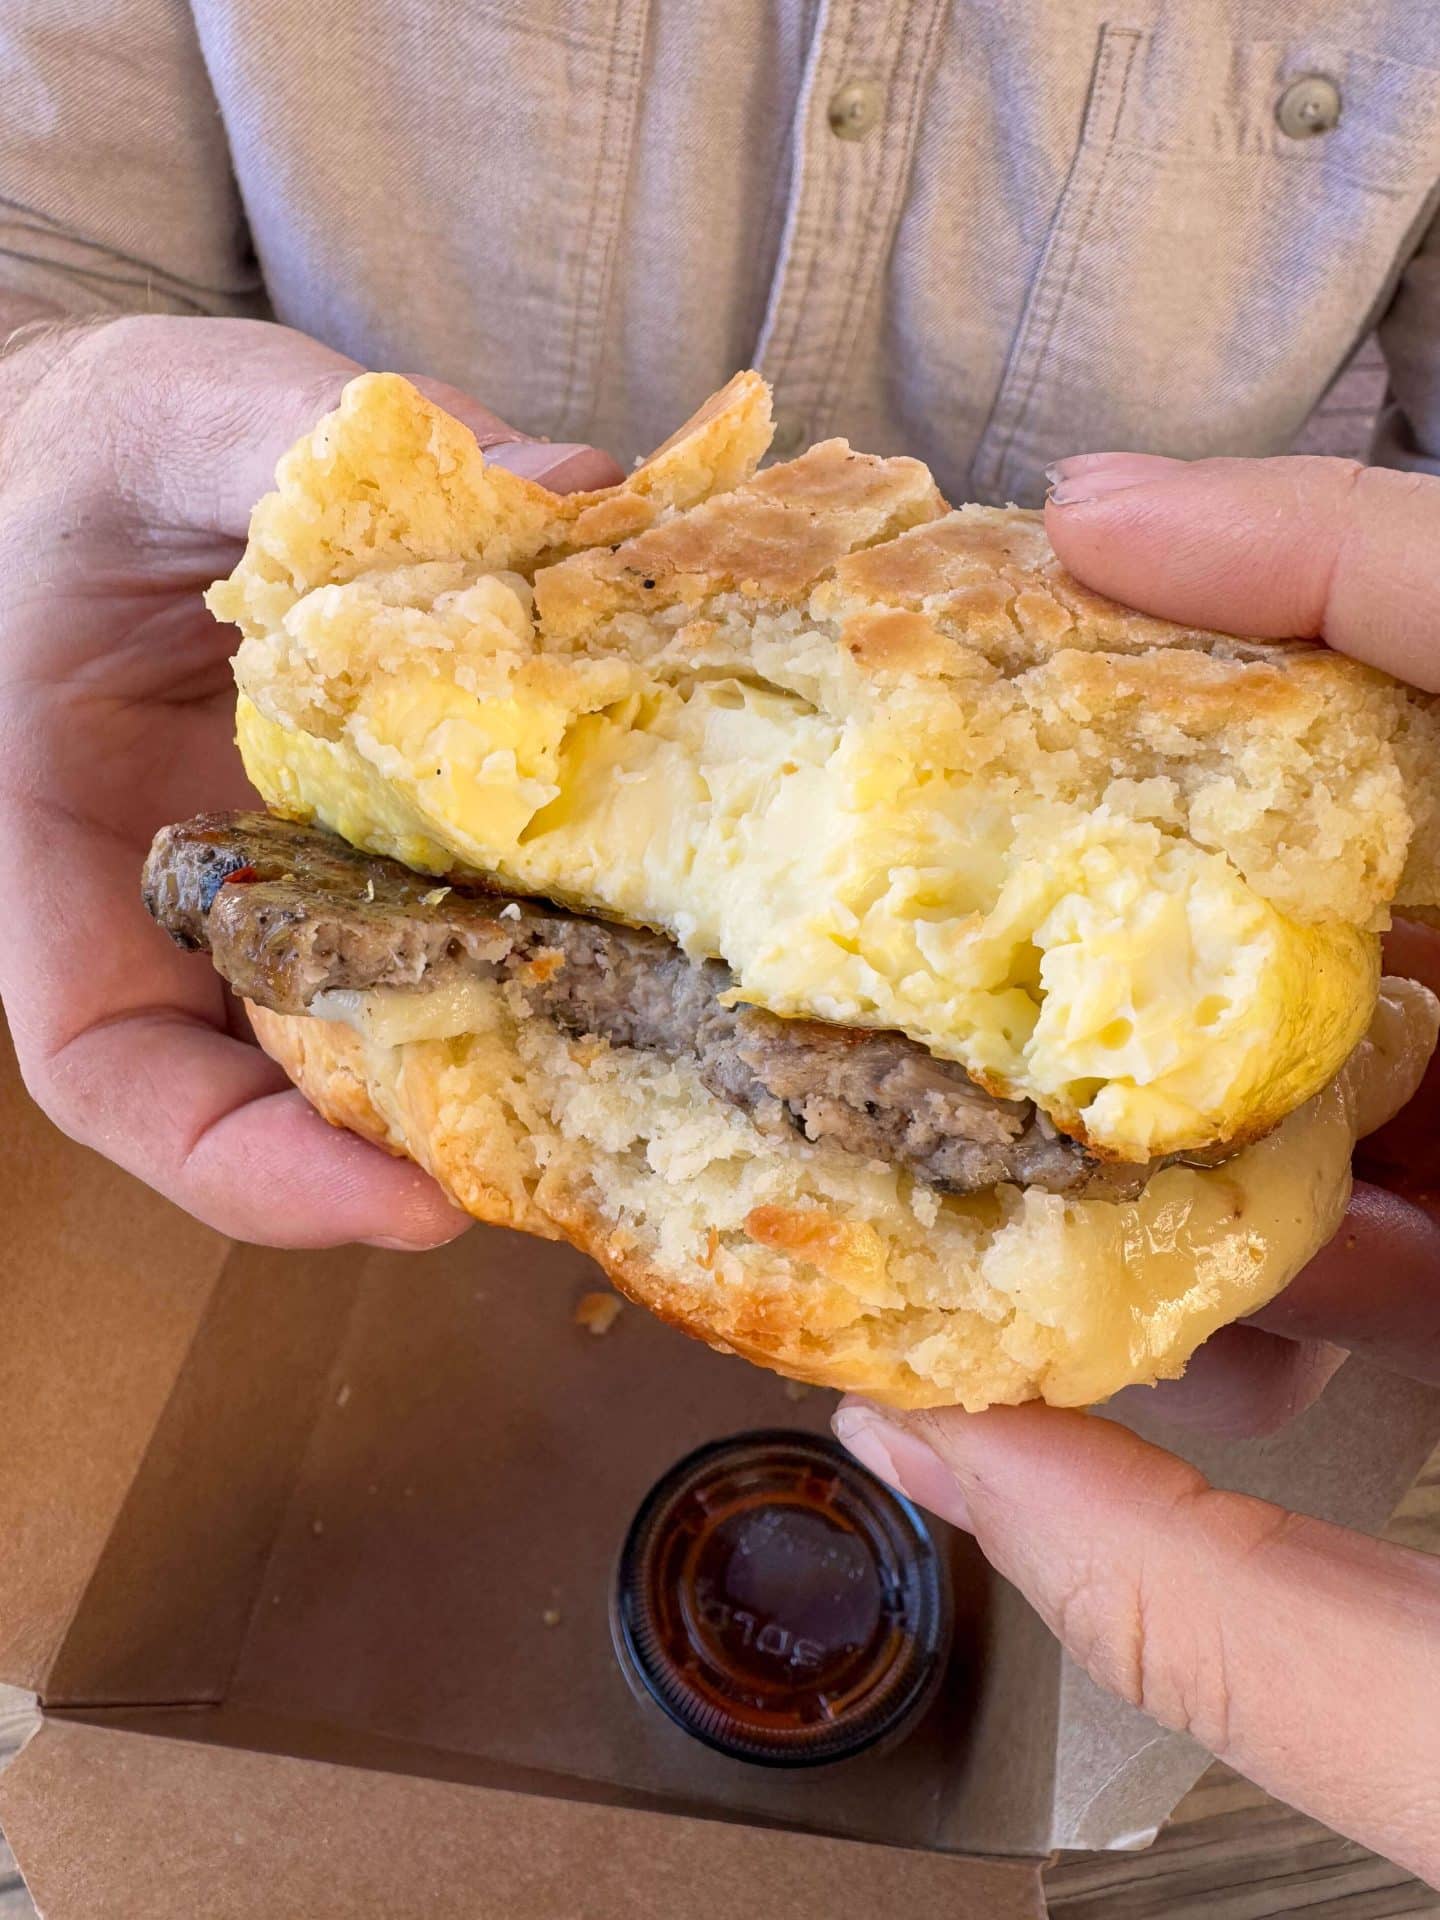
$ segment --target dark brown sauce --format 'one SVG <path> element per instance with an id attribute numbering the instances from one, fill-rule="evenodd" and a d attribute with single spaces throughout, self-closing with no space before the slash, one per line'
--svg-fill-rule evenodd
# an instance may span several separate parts
<path id="1" fill-rule="evenodd" d="M 628 1675 L 688 1733 L 736 1757 L 772 1765 L 812 1765 L 848 1757 L 913 1725 L 932 1695 L 950 1643 L 950 1603 L 944 1566 L 922 1518 L 829 1441 L 800 1433 L 764 1432 L 713 1444 L 682 1461 L 654 1487 L 635 1517 L 621 1557 L 615 1604 L 616 1645 Z"/>

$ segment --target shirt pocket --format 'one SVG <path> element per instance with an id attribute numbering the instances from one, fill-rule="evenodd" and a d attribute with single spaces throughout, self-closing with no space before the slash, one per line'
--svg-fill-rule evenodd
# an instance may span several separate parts
<path id="1" fill-rule="evenodd" d="M 1274 453 L 1288 445 L 1390 290 L 1416 239 L 1440 170 L 1440 73 L 1380 55 L 1312 42 L 1210 42 L 1118 25 L 1101 31 L 1081 136 L 971 472 L 976 498 L 1034 504 L 1043 496 L 1043 465 L 1067 453 L 1122 448 L 1182 455 Z M 1287 88 L 1306 76 L 1324 76 L 1340 90 L 1340 120 L 1329 132 L 1296 139 L 1282 131 L 1276 109 Z"/>

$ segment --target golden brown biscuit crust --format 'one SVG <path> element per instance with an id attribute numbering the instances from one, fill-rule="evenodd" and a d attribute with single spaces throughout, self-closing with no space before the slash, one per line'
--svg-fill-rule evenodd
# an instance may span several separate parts
<path id="1" fill-rule="evenodd" d="M 794 601 L 856 546 L 892 538 L 906 528 L 944 513 L 944 503 L 927 469 L 916 459 L 871 457 L 854 451 L 842 440 L 831 440 L 621 544 L 614 552 L 594 548 L 536 572 L 536 607 L 549 634 L 561 642 L 574 640 L 596 621 L 626 610 L 651 612 L 678 604 L 693 606 L 716 594 L 735 592 L 764 605 Z"/>
<path id="2" fill-rule="evenodd" d="M 707 1343 L 814 1384 L 864 1392 L 899 1406 L 1011 1403 L 1039 1396 L 1072 1406 L 1179 1372 L 1199 1339 L 1269 1299 L 1332 1232 L 1343 1208 L 1357 1110 L 1384 1117 L 1382 1083 L 1407 1091 L 1434 1042 L 1435 1002 L 1406 983 L 1390 983 L 1382 1020 L 1336 1085 L 1291 1117 L 1277 1134 L 1216 1169 L 1171 1169 L 1139 1203 L 1035 1204 L 1011 1191 L 960 1204 L 932 1200 L 928 1224 L 843 1156 L 809 1165 L 804 1149 L 770 1144 L 730 1111 L 719 1158 L 680 1181 L 610 1135 L 618 1115 L 660 1137 L 709 1124 L 714 1097 L 602 1044 L 550 1038 L 538 1053 L 503 1009 L 484 1037 L 383 1046 L 340 1023 L 249 1008 L 259 1040 L 326 1118 L 426 1167 L 460 1206 L 482 1221 L 570 1242 L 593 1257 L 627 1296 Z M 567 1129 L 565 1108 L 583 1087 L 585 1118 Z"/>

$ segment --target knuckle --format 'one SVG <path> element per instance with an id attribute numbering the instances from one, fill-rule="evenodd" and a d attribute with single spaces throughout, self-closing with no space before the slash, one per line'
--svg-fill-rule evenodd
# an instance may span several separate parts
<path id="1" fill-rule="evenodd" d="M 9 517 L 28 505 L 44 519 L 95 532 L 189 526 L 207 513 L 217 470 L 235 449 L 282 434 L 274 452 L 333 406 L 346 378 L 361 370 L 355 363 L 295 330 L 269 322 L 174 315 L 129 315 L 72 330 L 46 366 L 35 368 L 0 436 L 0 490 Z"/>
<path id="2" fill-rule="evenodd" d="M 1368 468 L 1359 459 L 1337 456 L 1327 456 L 1322 463 L 1339 483 L 1344 491 L 1351 491 L 1364 487 L 1368 473 L 1372 474 L 1375 470 Z"/>
<path id="3" fill-rule="evenodd" d="M 49 513 L 61 504 L 72 519 L 83 519 L 108 489 L 113 445 L 152 389 L 147 363 L 157 358 L 151 345 L 139 345 L 160 322 L 159 316 L 132 316 L 60 329 L 46 348 L 46 358 L 26 371 L 26 387 L 7 423 L 0 456 L 0 478 L 9 508 L 34 499 Z"/>
<path id="4" fill-rule="evenodd" d="M 1374 467 L 1360 467 L 1353 486 L 1356 508 L 1381 515 L 1393 509 L 1398 502 L 1418 499 L 1440 511 L 1440 483 L 1433 474 Z"/>
<path id="5" fill-rule="evenodd" d="M 179 343 L 177 329 L 190 323 L 176 316 L 155 314 L 135 314 L 115 317 L 98 326 L 77 344 L 77 350 L 92 367 L 104 367 L 117 360 L 128 365 L 171 356 Z"/>
<path id="6" fill-rule="evenodd" d="M 88 1028 L 63 1039 L 50 1013 L 32 1009 L 30 1020 L 21 1012 L 13 1024 L 13 1039 L 22 1082 L 34 1102 L 58 1130 L 69 1139 L 111 1156 L 118 1141 L 112 1114 L 112 1084 L 91 1043 L 94 1030 Z"/>
<path id="7" fill-rule="evenodd" d="M 22 1081 L 32 1100 L 59 1131 L 74 1141 L 86 1144 L 86 1102 L 76 1098 L 75 1089 L 63 1072 L 58 1071 L 55 1059 L 40 1052 L 17 1046 L 17 1057 Z"/>
<path id="8" fill-rule="evenodd" d="M 1215 1566 L 1265 1550 L 1294 1523 L 1294 1517 L 1200 1484 L 1178 1493 L 1157 1531 L 1158 1551 L 1142 1545 L 1133 1561 L 1093 1557 L 1076 1564 L 1054 1607 L 1052 1625 L 1072 1655 L 1100 1685 L 1116 1693 L 1168 1727 L 1187 1734 L 1218 1756 L 1229 1751 L 1235 1706 L 1233 1662 L 1227 1644 L 1223 1580 L 1208 1581 L 1203 1570 L 1211 1560 L 1206 1544 L 1215 1546 Z M 1193 1583 L 1175 1579 L 1177 1540 L 1184 1543 L 1187 1563 L 1195 1568 Z M 1183 1514 L 1183 1526 L 1172 1535 L 1166 1522 Z"/>
<path id="9" fill-rule="evenodd" d="M 1214 1754 L 1225 1755 L 1230 1745 L 1232 1698 L 1222 1614 L 1202 1610 L 1179 1612 L 1167 1595 L 1150 1590 L 1144 1580 L 1137 1583 L 1131 1614 L 1129 1651 L 1135 1703 L 1156 1721 L 1192 1737 Z"/>

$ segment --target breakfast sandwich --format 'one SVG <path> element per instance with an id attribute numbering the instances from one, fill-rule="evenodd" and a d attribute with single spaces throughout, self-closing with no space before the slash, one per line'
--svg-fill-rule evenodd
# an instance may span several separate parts
<path id="1" fill-rule="evenodd" d="M 326 1117 L 418 1161 L 476 1218 L 576 1243 L 629 1295 L 709 1341 L 795 1376 L 903 1404 L 1094 1403 L 1127 1384 L 1175 1375 L 1207 1335 L 1278 1292 L 1339 1224 L 1355 1138 L 1404 1104 L 1436 1041 L 1437 1004 L 1422 987 L 1380 979 L 1380 937 L 1392 910 L 1423 918 L 1440 908 L 1440 719 L 1436 704 L 1325 648 L 1189 630 L 1117 607 L 1064 573 L 1034 512 L 946 505 L 924 465 L 827 442 L 768 468 L 769 392 L 744 373 L 617 488 L 561 497 L 485 461 L 469 432 L 397 376 L 366 375 L 282 462 L 236 571 L 208 595 L 215 616 L 237 625 L 238 744 L 267 813 L 204 816 L 160 833 L 144 875 L 149 910 L 181 944 L 204 948 L 247 1005 L 258 1038 Z"/>

